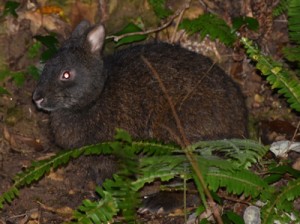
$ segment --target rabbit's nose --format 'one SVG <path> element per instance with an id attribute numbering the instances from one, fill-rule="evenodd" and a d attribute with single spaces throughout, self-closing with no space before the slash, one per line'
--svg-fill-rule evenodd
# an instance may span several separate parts
<path id="1" fill-rule="evenodd" d="M 41 104 L 44 100 L 44 98 L 40 96 L 38 96 L 40 95 L 36 93 L 38 92 L 34 92 L 34 93 L 32 98 L 34 102 L 38 108 L 42 108 Z"/>
<path id="2" fill-rule="evenodd" d="M 41 104 L 44 100 L 44 98 L 40 98 L 36 100 L 34 100 L 34 101 L 38 108 L 42 108 Z"/>

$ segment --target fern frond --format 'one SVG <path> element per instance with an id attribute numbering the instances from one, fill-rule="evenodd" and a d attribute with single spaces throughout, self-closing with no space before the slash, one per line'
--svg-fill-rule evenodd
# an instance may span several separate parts
<path id="1" fill-rule="evenodd" d="M 132 222 L 135 218 L 135 208 L 139 203 L 137 191 L 132 188 L 132 183 L 127 179 L 119 175 L 115 174 L 112 179 L 105 180 L 101 187 L 97 187 L 96 191 L 102 199 L 97 202 L 92 202 L 89 200 L 84 200 L 83 203 L 74 214 L 74 218 L 76 219 L 77 223 L 83 223 L 83 219 L 87 223 L 101 223 L 105 222 L 112 221 L 113 217 L 118 213 L 116 212 L 122 211 L 123 217 L 125 217 L 126 222 Z"/>
<path id="2" fill-rule="evenodd" d="M 95 145 L 83 147 L 79 149 L 69 150 L 60 152 L 56 155 L 48 159 L 39 161 L 37 162 L 33 162 L 31 166 L 23 172 L 17 174 L 14 178 L 14 183 L 12 187 L 11 187 L 9 191 L 0 196 L 0 209 L 3 208 L 4 201 L 10 203 L 17 195 L 18 189 L 39 180 L 48 173 L 50 172 L 51 168 L 55 169 L 58 167 L 68 163 L 71 158 L 77 158 L 83 154 L 87 155 L 96 154 L 103 154 L 112 153 L 113 149 L 111 147 L 111 143 L 104 143 Z"/>
<path id="3" fill-rule="evenodd" d="M 2 209 L 3 208 L 3 204 L 6 202 L 11 203 L 19 194 L 19 190 L 14 186 L 11 187 L 5 192 L 0 196 L 0 209 Z"/>
<path id="4" fill-rule="evenodd" d="M 283 14 L 287 12 L 288 10 L 289 2 L 292 0 L 280 0 L 280 1 L 276 7 L 274 8 L 272 13 L 274 17 L 276 17 Z"/>
<path id="5" fill-rule="evenodd" d="M 86 155 L 113 154 L 114 150 L 122 149 L 123 143 L 117 141 L 115 142 L 101 143 L 80 148 L 66 151 L 62 151 L 57 154 L 49 159 L 43 160 L 37 162 L 33 162 L 31 166 L 23 172 L 17 174 L 14 178 L 14 184 L 7 192 L 0 196 L 0 209 L 2 209 L 5 202 L 9 203 L 16 197 L 18 193 L 18 189 L 30 184 L 35 181 L 39 180 L 48 173 L 50 172 L 51 168 L 55 169 L 60 166 L 67 164 L 72 158 L 77 158 L 82 155 Z M 149 142 L 132 142 L 132 149 L 134 153 L 139 153 L 141 152 L 150 155 L 155 155 L 170 154 L 173 150 L 177 150 L 180 148 L 170 145 L 162 145 L 161 143 Z"/>
<path id="6" fill-rule="evenodd" d="M 243 37 L 241 40 L 245 47 L 247 51 L 247 53 L 251 59 L 257 62 L 256 67 L 261 71 L 263 75 L 265 75 L 267 80 L 271 85 L 273 89 L 278 89 L 278 92 L 284 96 L 287 100 L 291 107 L 292 108 L 299 112 L 300 110 L 300 82 L 298 78 L 290 71 L 284 68 L 283 64 L 275 61 L 271 58 L 262 54 L 257 47 L 254 47 L 253 42 Z"/>
<path id="7" fill-rule="evenodd" d="M 116 137 L 116 141 L 88 146 L 82 148 L 69 151 L 64 151 L 49 159 L 33 163 L 29 169 L 16 177 L 14 186 L 0 197 L 1 207 L 4 202 L 10 202 L 16 197 L 19 188 L 40 179 L 44 175 L 49 172 L 51 168 L 56 168 L 61 165 L 68 163 L 71 158 L 76 158 L 83 155 L 113 154 L 120 159 L 121 170 L 110 179 L 105 180 L 101 188 L 97 188 L 97 192 L 102 199 L 96 203 L 86 199 L 74 214 L 75 219 L 80 223 L 100 223 L 112 221 L 113 217 L 121 211 L 127 222 L 133 221 L 135 217 L 135 209 L 139 203 L 138 192 L 146 183 L 150 183 L 157 179 L 164 181 L 168 181 L 176 177 L 183 177 L 186 179 L 191 179 L 195 178 L 191 165 L 183 152 L 179 147 L 171 145 L 165 145 L 153 142 L 132 141 L 131 137 L 125 132 L 118 130 Z M 246 167 L 246 163 L 250 163 L 259 159 L 266 151 L 264 147 L 252 141 L 244 140 L 221 140 L 215 141 L 199 142 L 191 147 L 198 165 L 204 174 L 205 181 L 212 190 L 216 191 L 221 187 L 225 187 L 229 193 L 250 195 L 256 197 L 261 193 L 269 192 L 266 182 L 258 176 L 243 168 L 241 164 Z M 242 155 L 243 159 L 239 159 L 238 155 Z M 144 154 L 141 158 L 140 154 Z"/>
<path id="8" fill-rule="evenodd" d="M 283 178 L 284 178 L 284 175 L 288 174 L 292 178 L 296 178 L 294 179 L 300 178 L 300 171 L 295 170 L 289 165 L 280 165 L 279 167 L 277 162 L 273 162 L 276 164 L 269 164 L 268 167 L 268 173 L 264 178 L 265 181 L 270 185 L 278 181 Z"/>
<path id="9" fill-rule="evenodd" d="M 281 188 L 279 193 L 274 193 L 272 198 L 263 210 L 263 217 L 262 215 L 263 222 L 261 223 L 274 223 L 274 220 L 281 220 L 283 221 L 287 219 L 292 212 L 296 217 L 300 218 L 299 215 L 295 211 L 293 206 L 293 202 L 296 198 L 300 197 L 300 179 L 295 179 L 297 180 L 291 181 L 289 182 L 287 186 L 285 185 Z"/>
<path id="10" fill-rule="evenodd" d="M 282 50 L 284 54 L 284 55 L 289 61 L 294 62 L 300 62 L 300 46 L 294 46 L 292 47 L 286 47 L 282 49 L 284 50 Z"/>
<path id="11" fill-rule="evenodd" d="M 222 160 L 228 160 L 234 163 L 238 166 L 241 166 L 247 168 L 253 163 L 258 161 L 268 152 L 268 148 L 259 143 L 252 140 L 232 139 L 226 139 L 222 140 L 206 141 L 201 141 L 192 145 L 195 150 L 195 152 L 201 155 L 221 155 Z"/>
<path id="12" fill-rule="evenodd" d="M 142 153 L 143 155 L 150 156 L 169 155 L 173 153 L 180 152 L 178 153 L 182 152 L 181 148 L 178 146 L 171 144 L 165 144 L 157 142 L 151 141 L 134 141 L 133 143 L 132 141 L 132 146 L 135 153 Z"/>
<path id="13" fill-rule="evenodd" d="M 288 21 L 289 35 L 289 39 L 293 42 L 294 46 L 290 47 L 286 47 L 282 50 L 285 56 L 289 61 L 296 62 L 300 62 L 300 33 L 300 23 L 299 25 L 300 17 L 300 13 L 299 15 L 300 9 L 300 1 L 298 0 L 289 0 L 287 5 L 288 9 Z"/>
<path id="14" fill-rule="evenodd" d="M 220 187 L 226 187 L 227 192 L 239 195 L 243 194 L 246 196 L 251 196 L 254 198 L 258 196 L 263 193 L 266 194 L 268 191 L 268 187 L 267 183 L 263 181 L 260 177 L 249 171 L 244 169 L 234 170 L 233 172 L 224 170 L 210 170 L 206 175 L 207 181 L 211 189 L 216 192 Z"/>
<path id="15" fill-rule="evenodd" d="M 193 34 L 197 32 L 200 32 L 202 38 L 204 38 L 207 34 L 213 40 L 219 39 L 221 42 L 228 46 L 230 46 L 235 42 L 236 38 L 236 37 L 235 33 L 231 31 L 231 29 L 226 23 L 224 20 L 213 14 L 210 14 L 206 13 L 193 20 L 185 19 L 184 19 L 180 25 L 180 28 L 185 29 L 189 34 Z"/>
<path id="16" fill-rule="evenodd" d="M 117 208 L 121 211 L 122 211 L 123 216 L 126 220 L 128 222 L 135 220 L 135 210 L 137 206 L 140 202 L 138 198 L 139 198 L 138 192 L 134 190 L 132 186 L 132 181 L 134 180 L 131 180 L 122 176 L 115 174 L 113 178 L 107 180 L 103 183 L 102 187 L 105 191 L 110 192 L 110 193 L 115 200 L 117 204 Z"/>
<path id="17" fill-rule="evenodd" d="M 257 175 L 229 161 L 218 159 L 207 158 L 202 156 L 197 156 L 197 160 L 202 172 L 204 173 L 205 180 L 212 190 L 215 192 L 221 187 L 225 187 L 229 193 L 251 195 L 252 197 L 256 197 L 263 192 L 267 195 L 268 189 L 268 184 Z M 142 175 L 133 183 L 135 190 L 139 190 L 146 183 L 152 182 L 154 180 L 160 178 L 164 181 L 167 181 L 177 176 L 184 176 L 188 179 L 191 179 L 193 175 L 191 166 L 184 156 L 164 156 L 161 158 L 142 158 L 141 162 L 144 166 L 142 169 Z M 152 164 L 155 159 L 156 164 Z"/>
<path id="18" fill-rule="evenodd" d="M 141 158 L 140 163 L 140 174 L 137 179 L 137 180 L 133 182 L 133 187 L 136 191 L 140 189 L 147 183 L 151 183 L 156 179 L 160 179 L 163 181 L 168 181 L 174 178 L 174 177 L 182 175 L 186 172 L 190 172 L 190 166 L 187 161 L 186 157 L 183 155 L 177 156 L 172 155 L 168 156 L 164 156 L 146 157 Z M 186 169 L 182 169 L 184 165 L 187 165 Z"/>
<path id="19" fill-rule="evenodd" d="M 119 210 L 117 206 L 117 202 L 116 201 L 109 192 L 101 190 L 99 188 L 95 190 L 99 193 L 100 191 L 101 193 L 102 199 L 96 202 L 93 202 L 89 200 L 84 200 L 82 205 L 75 211 L 73 216 L 76 220 L 76 223 L 94 224 L 95 223 L 107 223 L 113 219 L 113 216 L 115 216 Z"/>
<path id="20" fill-rule="evenodd" d="M 298 45 L 300 44 L 300 23 L 299 25 L 300 17 L 300 1 L 298 0 L 290 0 L 289 3 L 288 14 L 289 18 L 288 19 L 289 33 L 290 39 Z"/>
<path id="21" fill-rule="evenodd" d="M 117 199 L 118 208 L 121 210 L 122 214 L 128 224 L 136 220 L 136 209 L 139 202 L 139 196 L 137 192 L 133 190 L 131 182 L 136 179 L 136 175 L 138 175 L 139 171 L 139 157 L 135 150 L 132 150 L 132 140 L 130 135 L 126 132 L 125 136 L 127 140 L 126 144 L 123 144 L 122 148 L 114 151 L 114 155 L 118 161 L 119 166 L 119 170 L 116 175 L 114 175 L 113 181 L 108 180 L 103 183 L 103 188 L 107 191 L 111 192 L 113 197 Z M 116 136 L 115 139 L 120 140 L 124 143 L 123 141 Z M 118 134 L 120 135 L 120 130 Z"/>

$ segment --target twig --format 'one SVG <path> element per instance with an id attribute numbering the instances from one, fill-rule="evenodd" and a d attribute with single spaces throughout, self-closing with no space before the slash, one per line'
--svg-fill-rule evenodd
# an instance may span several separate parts
<path id="1" fill-rule="evenodd" d="M 119 36 L 113 35 L 107 36 L 106 39 L 112 39 L 116 42 L 123 38 L 130 36 L 139 35 L 144 35 L 157 32 L 169 26 L 173 20 L 177 15 L 175 16 L 173 16 L 172 19 L 160 27 L 153 29 L 148 30 L 146 31 L 142 31 L 130 33 L 127 33 Z"/>
<path id="2" fill-rule="evenodd" d="M 300 126 L 300 121 L 299 121 L 295 130 L 292 138 L 291 141 L 288 142 L 287 150 L 288 148 L 290 151 L 291 146 L 294 142 L 298 131 Z"/>
<path id="3" fill-rule="evenodd" d="M 175 132 L 169 127 L 163 124 L 160 124 L 160 126 L 168 131 L 168 132 L 172 137 L 175 141 L 176 142 L 180 145 L 181 145 L 181 140 L 179 136 L 175 134 Z"/>
<path id="4" fill-rule="evenodd" d="M 144 35 L 157 32 L 162 30 L 169 26 L 173 21 L 173 20 L 181 14 L 183 10 L 179 10 L 170 17 L 169 21 L 168 21 L 164 24 L 161 26 L 157 28 L 148 30 L 146 31 L 142 31 L 130 33 L 127 33 L 119 36 L 113 35 L 107 36 L 106 39 L 112 39 L 116 42 L 123 38 L 130 36 L 139 35 Z"/>
<path id="5" fill-rule="evenodd" d="M 295 130 L 291 141 L 294 142 L 296 136 L 299 130 L 300 125 L 300 121 L 299 121 Z"/>
<path id="6" fill-rule="evenodd" d="M 192 166 L 192 167 L 196 174 L 201 184 L 208 201 L 208 203 L 214 215 L 214 217 L 219 224 L 223 224 L 223 222 L 216 203 L 214 202 L 213 198 L 208 189 L 202 174 L 195 159 L 195 157 L 190 150 L 189 145 L 190 147 L 190 143 L 184 131 L 183 127 L 179 118 L 172 100 L 168 93 L 168 92 L 159 75 L 155 69 L 149 61 L 143 56 L 141 56 L 141 58 L 151 71 L 153 75 L 158 81 L 160 87 L 167 100 L 170 107 L 176 123 L 176 125 L 182 138 L 182 140 L 180 144 L 183 150 Z"/>
<path id="7" fill-rule="evenodd" d="M 204 78 L 206 78 L 209 73 L 211 70 L 215 65 L 215 63 L 213 63 L 207 71 L 199 80 L 194 87 L 194 88 L 191 89 L 184 97 L 180 104 L 179 108 L 181 108 L 181 107 L 185 101 L 193 95 L 194 92 L 195 94 L 195 90 L 198 86 L 202 82 Z"/>
<path id="8" fill-rule="evenodd" d="M 171 109 L 173 115 L 178 129 L 180 134 L 181 134 L 182 139 L 183 140 L 178 143 L 182 146 L 181 147 L 185 148 L 190 145 L 190 143 L 187 138 L 184 131 L 182 126 L 178 115 L 175 109 L 175 107 L 171 98 L 168 93 L 166 88 L 161 79 L 159 75 L 150 62 L 143 56 L 141 56 L 141 58 L 151 71 L 153 75 L 158 81 L 159 85 L 165 96 Z"/>
<path id="9" fill-rule="evenodd" d="M 188 0 L 185 4 L 185 5 L 181 11 L 179 15 L 179 17 L 176 23 L 176 25 L 170 42 L 173 43 L 174 43 L 176 35 L 179 25 L 180 21 L 181 22 L 183 15 L 187 8 L 188 9 L 190 6 L 191 0 Z"/>
<path id="10" fill-rule="evenodd" d="M 109 18 L 107 11 L 107 4 L 106 0 L 99 0 L 98 2 L 99 12 L 100 16 L 99 14 L 100 22 L 103 23 L 108 20 L 108 16 Z"/>

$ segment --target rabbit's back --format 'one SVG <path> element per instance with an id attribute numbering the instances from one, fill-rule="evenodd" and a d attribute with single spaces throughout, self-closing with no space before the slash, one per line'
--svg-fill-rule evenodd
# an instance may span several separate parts
<path id="1" fill-rule="evenodd" d="M 144 131 L 144 137 L 152 136 L 164 140 L 173 139 L 169 132 L 172 131 L 179 137 L 178 129 L 168 101 L 167 97 L 161 87 L 159 82 L 163 83 L 166 88 L 167 93 L 170 97 L 186 133 L 190 141 L 194 142 L 200 139 L 212 139 L 238 137 L 241 138 L 247 135 L 246 126 L 247 115 L 243 96 L 239 88 L 224 71 L 212 63 L 208 58 L 180 47 L 164 43 L 155 43 L 151 44 L 138 46 L 121 51 L 109 58 L 106 64 L 109 75 L 106 90 L 110 96 L 116 91 L 116 102 L 120 99 L 125 116 L 132 114 L 131 119 L 138 118 L 137 122 Z M 142 58 L 145 58 L 153 69 L 152 71 Z M 154 75 L 155 71 L 159 77 L 160 81 Z M 151 128 L 147 131 L 147 123 Z M 121 125 L 122 119 L 119 120 Z"/>

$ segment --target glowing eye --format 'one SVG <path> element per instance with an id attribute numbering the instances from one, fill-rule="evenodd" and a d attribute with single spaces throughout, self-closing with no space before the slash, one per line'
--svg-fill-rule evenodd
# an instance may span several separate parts
<path id="1" fill-rule="evenodd" d="M 70 79 L 71 75 L 70 72 L 66 71 L 62 74 L 61 79 L 66 80 Z"/>

